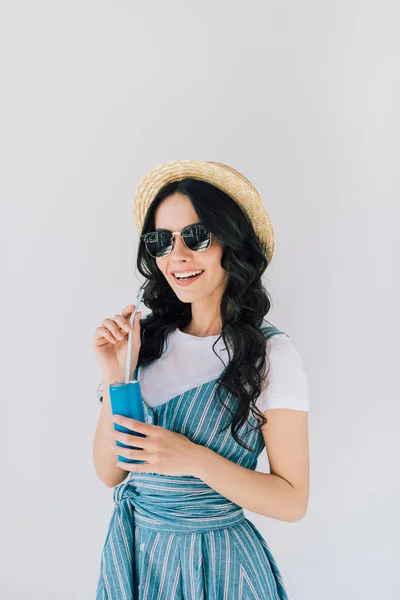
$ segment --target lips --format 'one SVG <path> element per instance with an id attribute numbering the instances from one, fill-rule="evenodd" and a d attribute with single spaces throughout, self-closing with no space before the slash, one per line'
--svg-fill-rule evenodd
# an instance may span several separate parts
<path id="1" fill-rule="evenodd" d="M 185 268 L 187 269 L 184 269 L 172 271 L 170 273 L 175 276 L 176 274 L 183 273 L 189 273 L 197 271 L 203 271 L 203 272 L 205 271 L 201 269 L 197 269 L 193 268 L 191 269 Z"/>
<path id="2" fill-rule="evenodd" d="M 180 286 L 186 286 L 191 284 L 197 281 L 204 273 L 204 271 L 201 272 L 201 273 L 193 277 L 186 279 L 181 280 L 175 277 L 174 273 L 173 275 L 174 281 Z"/>

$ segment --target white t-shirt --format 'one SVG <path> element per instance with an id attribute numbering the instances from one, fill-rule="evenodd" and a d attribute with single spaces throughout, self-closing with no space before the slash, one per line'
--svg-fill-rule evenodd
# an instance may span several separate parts
<path id="1" fill-rule="evenodd" d="M 214 349 L 217 355 L 214 352 L 212 346 L 219 336 L 198 337 L 183 332 L 178 328 L 169 334 L 164 347 L 165 351 L 160 358 L 148 365 L 138 367 L 137 378 L 140 383 L 143 400 L 151 407 L 158 406 L 186 391 L 213 380 L 219 376 L 229 361 L 229 355 L 222 337 L 217 343 Z M 281 333 L 271 337 L 267 344 L 268 359 L 270 364 L 267 389 L 260 394 L 256 401 L 257 408 L 263 412 L 270 408 L 286 408 L 305 411 L 309 411 L 308 385 L 307 376 L 304 371 L 301 356 L 288 336 Z"/>

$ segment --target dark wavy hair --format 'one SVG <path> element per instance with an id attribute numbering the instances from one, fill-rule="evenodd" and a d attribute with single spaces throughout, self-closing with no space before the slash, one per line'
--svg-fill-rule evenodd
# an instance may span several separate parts
<path id="1" fill-rule="evenodd" d="M 144 222 L 142 234 L 155 230 L 155 212 L 162 200 L 175 193 L 181 193 L 189 198 L 199 219 L 223 246 L 221 267 L 230 275 L 221 302 L 222 332 L 212 349 L 222 336 L 228 351 L 229 363 L 218 380 L 216 396 L 232 414 L 219 395 L 219 387 L 223 385 L 238 399 L 238 409 L 231 422 L 231 432 L 236 442 L 249 449 L 237 436 L 237 431 L 248 418 L 250 411 L 261 418 L 260 428 L 268 421 L 254 403 L 261 392 L 263 383 L 267 375 L 266 347 L 267 341 L 261 329 L 262 323 L 271 306 L 269 296 L 260 279 L 269 264 L 251 222 L 246 213 L 231 197 L 210 183 L 193 178 L 186 178 L 180 181 L 168 183 L 160 190 L 149 207 Z M 170 332 L 177 328 L 182 329 L 191 322 L 191 303 L 181 302 L 159 269 L 154 258 L 149 255 L 142 240 L 139 245 L 136 268 L 145 279 L 143 303 L 152 312 L 141 320 L 142 341 L 138 359 L 138 366 L 148 365 L 161 356 L 166 338 Z M 230 345 L 234 356 L 230 356 Z"/>

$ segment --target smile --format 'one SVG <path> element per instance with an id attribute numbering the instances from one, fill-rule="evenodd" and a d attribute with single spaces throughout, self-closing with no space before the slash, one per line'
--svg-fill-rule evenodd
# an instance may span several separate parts
<path id="1" fill-rule="evenodd" d="M 176 283 L 180 286 L 187 286 L 193 283 L 199 279 L 202 275 L 204 273 L 204 269 L 202 272 L 195 276 L 191 277 L 187 279 L 178 279 L 174 274 L 173 276 Z"/>

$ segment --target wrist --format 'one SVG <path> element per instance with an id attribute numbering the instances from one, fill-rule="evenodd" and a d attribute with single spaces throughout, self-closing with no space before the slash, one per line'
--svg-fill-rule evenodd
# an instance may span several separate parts
<path id="1" fill-rule="evenodd" d="M 192 475 L 197 478 L 202 479 L 204 475 L 204 469 L 210 454 L 210 449 L 200 444 L 196 444 L 196 447 L 194 455 L 192 470 Z"/>
<path id="2" fill-rule="evenodd" d="M 124 382 L 125 380 L 125 373 L 120 372 L 122 373 L 107 373 L 103 374 L 103 383 L 108 385 L 111 384 L 118 382 Z"/>

